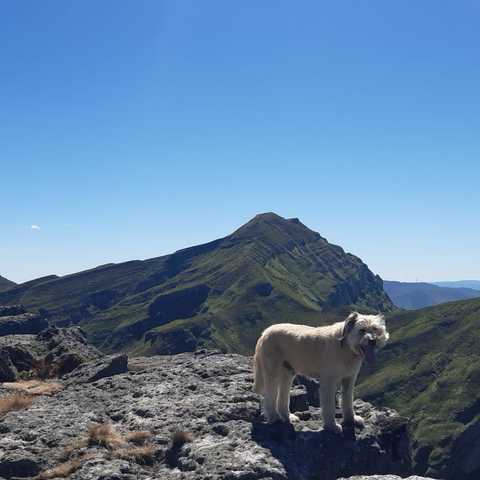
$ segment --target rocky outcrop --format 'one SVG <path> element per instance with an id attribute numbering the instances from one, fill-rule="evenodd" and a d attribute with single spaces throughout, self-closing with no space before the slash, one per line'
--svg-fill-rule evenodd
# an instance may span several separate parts
<path id="1" fill-rule="evenodd" d="M 11 382 L 17 380 L 22 373 L 26 376 L 54 377 L 62 376 L 70 372 L 86 361 L 101 358 L 100 352 L 86 342 L 85 337 L 79 327 L 65 328 L 50 327 L 35 335 L 8 335 L 0 337 L 0 382 Z"/>
<path id="2" fill-rule="evenodd" d="M 38 314 L 27 313 L 23 306 L 17 305 L 11 306 L 0 306 L 0 336 L 22 334 L 36 334 L 48 327 L 48 323 L 45 318 Z"/>
<path id="3" fill-rule="evenodd" d="M 53 396 L 37 396 L 29 409 L 7 413 L 0 421 L 0 478 L 23 478 L 41 473 L 58 467 L 71 468 L 69 476 L 72 480 L 114 479 L 129 480 L 160 478 L 164 480 L 190 479 L 207 480 L 258 480 L 262 479 L 289 480 L 331 480 L 356 474 L 386 473 L 405 475 L 412 473 L 406 420 L 390 409 L 377 409 L 365 402 L 356 401 L 356 409 L 366 420 L 365 429 L 336 436 L 323 430 L 320 409 L 306 404 L 307 395 L 301 386 L 295 387 L 300 399 L 300 421 L 293 426 L 265 424 L 260 413 L 259 397 L 251 392 L 253 379 L 250 359 L 237 355 L 226 355 L 210 351 L 201 351 L 196 353 L 129 359 L 128 371 L 121 367 L 125 365 L 125 359 L 108 360 L 110 367 L 98 361 L 87 362 L 65 377 L 63 390 Z M 110 438 L 94 436 L 101 428 Z M 133 440 L 146 442 L 140 447 L 133 445 Z M 110 375 L 103 378 L 99 371 Z"/>
<path id="4" fill-rule="evenodd" d="M 110 377 L 128 372 L 128 356 L 125 354 L 102 357 L 96 362 L 92 362 L 81 365 L 70 374 L 65 377 L 66 384 L 92 383 L 104 378 Z"/>

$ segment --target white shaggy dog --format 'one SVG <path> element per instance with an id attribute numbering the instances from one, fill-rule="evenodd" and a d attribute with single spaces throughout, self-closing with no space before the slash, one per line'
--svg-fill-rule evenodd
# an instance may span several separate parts
<path id="1" fill-rule="evenodd" d="M 273 325 L 266 329 L 257 342 L 254 360 L 255 380 L 253 389 L 264 396 L 263 409 L 267 422 L 272 423 L 278 420 L 286 422 L 299 420 L 296 416 L 289 413 L 290 388 L 295 375 L 299 374 L 318 379 L 320 384 L 320 395 L 325 429 L 338 433 L 342 432 L 342 428 L 335 420 L 335 396 L 338 385 L 342 384 L 343 425 L 363 425 L 363 419 L 353 413 L 353 392 L 357 376 L 364 358 L 369 362 L 374 362 L 376 350 L 384 346 L 389 337 L 383 315 L 363 315 L 353 311 L 345 321 L 328 326 L 314 327 L 291 324 L 281 324 Z"/>

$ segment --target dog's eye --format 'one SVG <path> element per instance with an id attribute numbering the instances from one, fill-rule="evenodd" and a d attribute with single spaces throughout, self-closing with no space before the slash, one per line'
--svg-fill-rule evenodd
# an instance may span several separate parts
<path id="1" fill-rule="evenodd" d="M 359 329 L 359 333 L 363 335 L 366 333 L 366 329 L 362 328 L 363 329 Z"/>

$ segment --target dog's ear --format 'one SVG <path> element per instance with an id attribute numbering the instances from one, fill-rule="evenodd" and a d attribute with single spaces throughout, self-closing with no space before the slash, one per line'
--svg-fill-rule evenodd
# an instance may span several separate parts
<path id="1" fill-rule="evenodd" d="M 345 320 L 343 329 L 342 336 L 340 339 L 341 346 L 343 347 L 344 342 L 349 333 L 351 332 L 354 327 L 359 315 L 358 312 L 352 312 Z"/>

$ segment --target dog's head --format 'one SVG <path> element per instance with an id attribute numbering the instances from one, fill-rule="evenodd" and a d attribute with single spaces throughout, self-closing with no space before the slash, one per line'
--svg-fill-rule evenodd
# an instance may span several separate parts
<path id="1" fill-rule="evenodd" d="M 356 354 L 366 359 L 370 363 L 374 363 L 376 356 L 376 352 L 385 345 L 389 337 L 389 334 L 386 329 L 385 320 L 383 315 L 364 315 L 357 312 L 353 312 L 347 318 L 344 323 L 343 331 L 341 341 L 342 345 L 346 345 Z"/>

